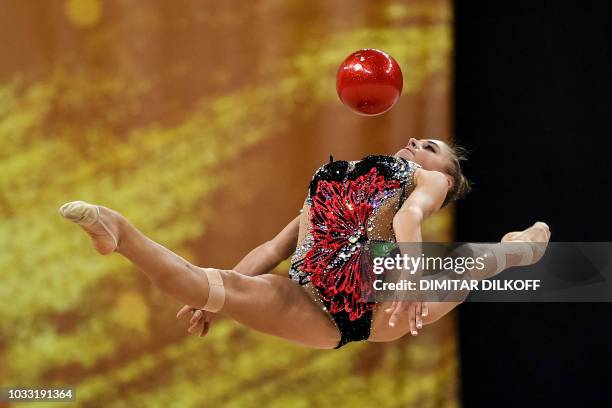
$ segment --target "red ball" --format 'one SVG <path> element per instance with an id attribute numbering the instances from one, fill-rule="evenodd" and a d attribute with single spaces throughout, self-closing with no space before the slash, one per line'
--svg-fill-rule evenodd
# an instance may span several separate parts
<path id="1" fill-rule="evenodd" d="M 403 85 L 403 78 L 401 70 L 397 62 L 389 55 L 382 51 L 374 49 L 363 49 L 350 54 L 340 65 L 337 72 L 336 83 L 337 92 L 340 99 L 344 104 L 359 114 L 370 116 L 382 114 L 390 109 L 398 101 Z"/>

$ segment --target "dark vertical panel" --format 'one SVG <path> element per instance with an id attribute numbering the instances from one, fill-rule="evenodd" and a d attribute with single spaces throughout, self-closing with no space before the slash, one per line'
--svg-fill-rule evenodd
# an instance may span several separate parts
<path id="1" fill-rule="evenodd" d="M 549 223 L 555 241 L 611 241 L 611 184 L 610 180 L 612 113 L 610 78 L 611 74 L 612 11 L 610 1 L 543 1 L 479 2 L 455 1 L 456 50 L 455 73 L 455 132 L 457 140 L 473 151 L 465 170 L 475 183 L 472 195 L 457 207 L 457 239 L 468 241 L 498 240 L 504 232 L 525 227 L 538 219 Z M 612 367 L 612 331 L 609 324 L 612 308 L 610 304 L 465 304 L 460 309 L 460 334 L 464 407 L 512 406 L 601 406 L 612 401 L 608 384 Z"/>

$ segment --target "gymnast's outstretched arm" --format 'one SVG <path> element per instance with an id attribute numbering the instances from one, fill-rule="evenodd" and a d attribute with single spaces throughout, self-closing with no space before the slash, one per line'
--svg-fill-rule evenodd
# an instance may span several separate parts
<path id="1" fill-rule="evenodd" d="M 422 243 L 421 225 L 423 221 L 441 207 L 449 187 L 449 182 L 446 176 L 440 172 L 417 169 L 414 175 L 415 189 L 405 201 L 393 220 L 393 229 L 398 243 Z M 422 309 L 422 302 L 409 302 L 395 301 L 386 311 L 391 314 L 389 320 L 389 326 L 394 327 L 401 314 L 408 314 L 410 323 L 410 331 L 412 335 L 416 335 L 423 324 L 422 317 L 427 315 L 427 309 Z"/>
<path id="2" fill-rule="evenodd" d="M 284 260 L 288 258 L 295 250 L 298 236 L 300 216 L 297 216 L 281 231 L 272 239 L 260 245 L 248 253 L 232 270 L 248 276 L 255 276 L 270 272 Z"/>

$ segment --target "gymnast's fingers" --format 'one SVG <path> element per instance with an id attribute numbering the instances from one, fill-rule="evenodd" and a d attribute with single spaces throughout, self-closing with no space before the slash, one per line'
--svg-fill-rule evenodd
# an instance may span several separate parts
<path id="1" fill-rule="evenodd" d="M 205 319 L 199 319 L 197 320 L 191 324 L 187 331 L 191 334 L 199 331 L 198 328 L 199 326 L 203 326 L 205 323 Z"/>
<path id="2" fill-rule="evenodd" d="M 179 319 L 186 315 L 188 313 L 194 308 L 190 307 L 192 306 L 184 305 L 178 312 L 176 316 L 178 320 Z"/>
<path id="3" fill-rule="evenodd" d="M 386 309 L 385 310 L 386 313 L 390 313 L 394 311 L 397 306 L 398 302 L 397 301 L 393 301 L 390 306 Z"/>
<path id="4" fill-rule="evenodd" d="M 428 307 L 423 301 L 422 306 L 422 317 L 424 317 L 428 316 L 429 312 Z"/>
<path id="5" fill-rule="evenodd" d="M 389 325 L 390 327 L 394 327 L 399 317 L 406 312 L 406 303 L 404 302 L 393 302 L 397 304 L 396 305 L 389 320 Z"/>
<path id="6" fill-rule="evenodd" d="M 205 336 L 208 332 L 212 323 L 211 321 L 204 320 L 204 322 L 203 326 L 199 335 L 199 337 L 201 337 Z"/>
<path id="7" fill-rule="evenodd" d="M 422 313 L 422 302 L 416 302 L 415 307 L 415 320 L 417 330 L 422 328 L 422 317 L 421 319 Z"/>
<path id="8" fill-rule="evenodd" d="M 415 336 L 418 334 L 417 329 L 415 317 L 416 315 L 415 310 L 416 312 L 416 306 L 414 302 L 410 302 L 409 305 L 408 310 L 408 314 L 410 331 L 413 336 Z"/>
<path id="9" fill-rule="evenodd" d="M 193 314 L 190 320 L 190 324 L 192 324 L 197 321 L 203 317 L 203 311 L 198 309 Z"/>

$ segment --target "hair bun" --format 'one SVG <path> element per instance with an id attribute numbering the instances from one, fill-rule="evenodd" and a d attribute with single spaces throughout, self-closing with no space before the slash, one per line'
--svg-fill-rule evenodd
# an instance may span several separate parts
<path id="1" fill-rule="evenodd" d="M 462 174 L 461 173 L 461 178 L 460 185 L 458 191 L 457 198 L 461 198 L 471 191 L 471 185 L 468 179 Z"/>

